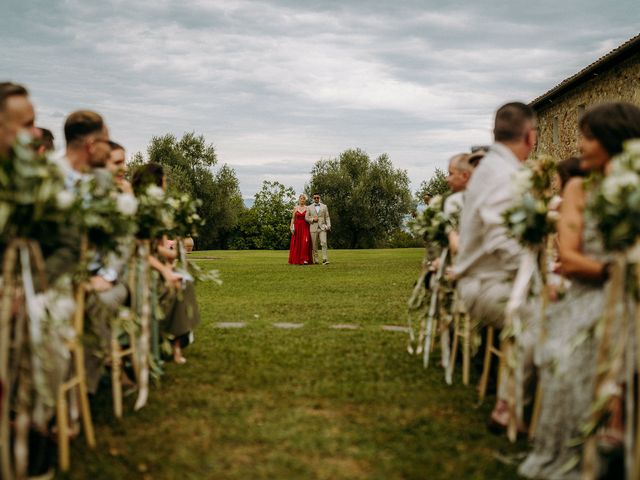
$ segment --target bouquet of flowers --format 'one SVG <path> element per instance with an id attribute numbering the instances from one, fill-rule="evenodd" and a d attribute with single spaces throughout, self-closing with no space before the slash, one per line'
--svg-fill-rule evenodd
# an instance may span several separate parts
<path id="1" fill-rule="evenodd" d="M 197 211 L 202 204 L 201 199 L 193 199 L 190 195 L 185 193 L 178 197 L 171 197 L 166 200 L 173 213 L 174 221 L 174 227 L 169 234 L 172 237 L 197 237 L 199 228 L 204 225 L 205 221 L 200 216 Z"/>
<path id="2" fill-rule="evenodd" d="M 64 183 L 63 176 L 58 167 L 45 156 L 38 156 L 32 147 L 32 138 L 27 134 L 20 134 L 17 140 L 12 153 L 9 157 L 0 159 L 0 237 L 7 239 L 19 237 L 33 238 L 42 222 L 53 221 L 58 221 L 64 218 L 69 205 L 58 201 L 60 195 L 64 195 Z"/>
<path id="3" fill-rule="evenodd" d="M 420 236 L 428 243 L 444 247 L 448 246 L 448 240 L 447 233 L 452 225 L 453 219 L 448 216 L 444 211 L 444 198 L 441 194 L 433 197 L 425 210 L 417 216 L 414 222 L 410 225 L 414 233 Z"/>
<path id="4" fill-rule="evenodd" d="M 163 189 L 155 185 L 150 185 L 138 199 L 138 209 L 136 215 L 136 221 L 138 225 L 137 237 L 143 239 L 157 239 L 163 235 L 171 233 L 175 227 L 174 211 L 168 203 L 166 195 Z"/>
<path id="5" fill-rule="evenodd" d="M 535 248 L 541 246 L 547 236 L 555 231 L 555 223 L 557 219 L 557 213 L 549 208 L 549 204 L 554 195 L 553 186 L 556 169 L 556 163 L 550 156 L 540 156 L 515 174 L 513 180 L 513 187 L 516 201 L 503 214 L 503 221 L 511 236 L 517 239 L 522 245 Z"/>
<path id="6" fill-rule="evenodd" d="M 623 251 L 633 246 L 640 234 L 640 140 L 636 139 L 625 143 L 623 152 L 612 159 L 610 173 L 599 183 L 588 207 L 588 212 L 596 218 L 606 249 L 616 251 Z"/>
<path id="7" fill-rule="evenodd" d="M 98 171 L 88 179 L 80 182 L 74 194 L 70 192 L 62 192 L 60 200 L 64 202 L 63 197 L 72 196 L 71 209 L 82 230 L 86 232 L 90 243 L 99 253 L 106 253 L 117 249 L 120 239 L 135 234 L 137 229 L 136 214 L 138 207 L 138 201 L 132 194 L 119 192 L 114 183 L 111 174 L 105 171 Z"/>

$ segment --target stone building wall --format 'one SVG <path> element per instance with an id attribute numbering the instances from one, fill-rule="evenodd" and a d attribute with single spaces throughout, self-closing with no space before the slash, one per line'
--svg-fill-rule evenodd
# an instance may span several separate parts
<path id="1" fill-rule="evenodd" d="M 579 135 L 578 120 L 585 109 L 600 103 L 608 101 L 626 101 L 640 106 L 640 52 L 605 72 L 577 86 L 557 99 L 550 105 L 537 109 L 539 126 L 538 141 L 535 153 L 540 154 L 549 154 L 558 161 L 562 160 L 578 153 L 578 141 Z"/>

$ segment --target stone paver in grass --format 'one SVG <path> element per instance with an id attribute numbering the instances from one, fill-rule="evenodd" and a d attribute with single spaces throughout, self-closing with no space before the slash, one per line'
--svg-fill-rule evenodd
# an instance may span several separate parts
<path id="1" fill-rule="evenodd" d="M 302 327 L 305 325 L 302 323 L 297 323 L 282 322 L 278 323 L 273 323 L 273 326 L 277 328 L 286 329 L 297 329 Z"/>
<path id="2" fill-rule="evenodd" d="M 216 327 L 217 328 L 243 328 L 247 325 L 246 324 L 245 322 L 219 322 L 215 325 Z"/>
<path id="3" fill-rule="evenodd" d="M 390 325 L 384 325 L 381 327 L 383 331 L 398 332 L 408 333 L 410 329 L 406 326 Z"/>
<path id="4" fill-rule="evenodd" d="M 351 324 L 334 324 L 336 325 L 331 325 L 330 328 L 335 329 L 355 330 L 360 328 L 360 326 L 359 325 Z"/>

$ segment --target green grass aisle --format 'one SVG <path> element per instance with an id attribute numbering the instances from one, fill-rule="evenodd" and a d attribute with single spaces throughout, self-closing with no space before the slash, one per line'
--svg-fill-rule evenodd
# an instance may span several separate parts
<path id="1" fill-rule="evenodd" d="M 424 372 L 419 359 L 406 354 L 406 333 L 382 331 L 383 324 L 405 325 L 405 304 L 418 273 L 422 252 L 418 249 L 396 250 L 331 251 L 329 266 L 287 266 L 287 252 L 197 252 L 192 255 L 203 267 L 220 269 L 224 285 L 202 284 L 197 288 L 204 322 L 196 333 L 196 343 L 185 352 L 189 362 L 184 366 L 168 365 L 160 385 L 152 389 L 148 406 L 137 414 L 132 412 L 132 398 L 127 401 L 124 421 L 116 422 L 112 414 L 109 389 L 104 389 L 93 405 L 98 447 L 94 452 L 86 448 L 81 437 L 73 443 L 71 474 L 60 478 L 83 479 L 343 479 L 514 479 L 516 466 L 505 466 L 495 458 L 523 450 L 524 444 L 510 445 L 504 437 L 492 437 L 484 428 L 491 401 L 479 409 L 475 408 L 476 389 L 462 386 L 458 375 L 452 388 L 445 385 L 441 368 L 434 366 Z M 305 323 L 300 329 L 279 329 L 272 325 L 280 322 Z M 217 328 L 217 322 L 245 322 L 245 328 Z M 353 330 L 332 329 L 334 324 L 355 324 L 361 328 Z"/>

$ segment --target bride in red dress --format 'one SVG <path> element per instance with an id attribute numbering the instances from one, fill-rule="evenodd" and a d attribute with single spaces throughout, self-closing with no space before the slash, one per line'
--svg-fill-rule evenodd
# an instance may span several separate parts
<path id="1" fill-rule="evenodd" d="M 305 219 L 307 208 L 306 203 L 307 197 L 303 193 L 299 198 L 299 203 L 293 210 L 290 228 L 292 233 L 288 264 L 312 264 L 312 249 L 310 231 L 310 227 Z"/>

